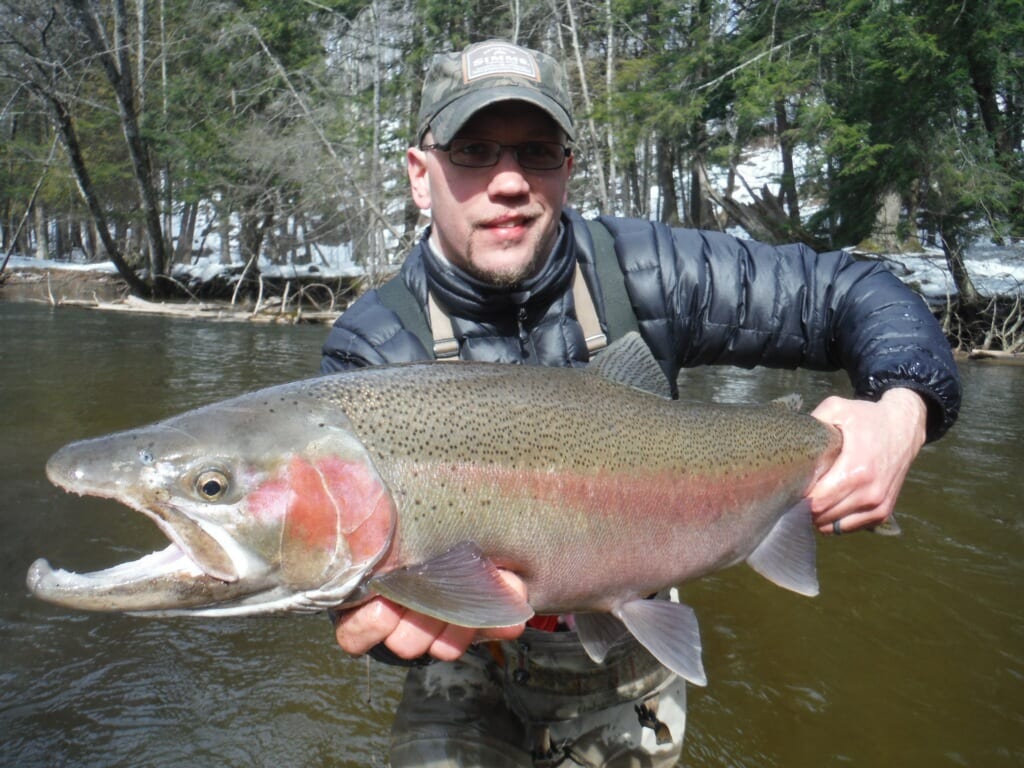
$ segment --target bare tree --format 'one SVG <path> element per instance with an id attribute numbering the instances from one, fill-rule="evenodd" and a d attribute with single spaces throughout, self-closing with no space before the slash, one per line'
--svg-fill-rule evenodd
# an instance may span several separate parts
<path id="1" fill-rule="evenodd" d="M 159 198 L 156 188 L 147 143 L 140 126 L 140 112 L 127 32 L 127 13 L 125 0 L 110 0 L 114 34 L 112 45 L 106 38 L 101 21 L 91 4 L 85 0 L 69 0 L 68 4 L 72 16 L 81 26 L 91 49 L 90 53 L 98 60 L 115 96 L 123 133 L 137 187 L 148 244 L 149 262 L 152 284 L 149 290 L 157 296 L 163 292 L 161 279 L 165 276 L 167 260 L 161 221 Z"/>

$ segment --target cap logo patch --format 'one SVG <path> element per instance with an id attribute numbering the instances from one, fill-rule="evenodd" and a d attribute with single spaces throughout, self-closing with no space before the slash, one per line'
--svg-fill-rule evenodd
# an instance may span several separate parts
<path id="1" fill-rule="evenodd" d="M 497 43 L 486 43 L 472 48 L 463 54 L 463 67 L 464 83 L 469 83 L 480 78 L 505 75 L 528 78 L 536 81 L 540 80 L 539 67 L 533 56 L 523 49 L 512 45 Z"/>

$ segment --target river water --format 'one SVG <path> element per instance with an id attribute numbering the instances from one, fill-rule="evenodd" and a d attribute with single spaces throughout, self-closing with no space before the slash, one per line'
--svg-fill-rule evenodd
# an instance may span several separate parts
<path id="1" fill-rule="evenodd" d="M 187 321 L 0 302 L 0 763 L 4 766 L 385 766 L 388 730 L 402 673 L 347 657 L 336 647 L 324 616 L 220 619 L 147 619 L 71 612 L 30 599 L 23 584 L 27 567 L 39 555 L 75 571 L 101 568 L 165 545 L 150 521 L 111 502 L 69 496 L 50 485 L 42 472 L 48 455 L 68 441 L 136 425 L 220 398 L 316 372 L 324 329 Z M 923 450 L 898 503 L 903 536 L 891 538 L 862 534 L 819 540 L 820 597 L 809 599 L 778 589 L 742 566 L 683 587 L 683 597 L 700 616 L 709 686 L 691 690 L 683 766 L 819 768 L 823 766 L 1024 766 L 1024 369 L 970 363 L 963 367 L 966 398 L 962 419 L 947 438 Z M 685 374 L 691 397 L 751 403 L 798 391 L 810 405 L 831 392 L 848 392 L 843 375 L 711 369 Z"/>

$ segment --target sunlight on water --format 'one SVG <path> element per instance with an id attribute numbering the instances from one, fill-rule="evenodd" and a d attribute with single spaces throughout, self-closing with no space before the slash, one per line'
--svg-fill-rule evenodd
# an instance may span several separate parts
<path id="1" fill-rule="evenodd" d="M 352 660 L 336 649 L 325 617 L 157 620 L 70 612 L 27 598 L 24 571 L 38 555 L 75 568 L 102 567 L 164 545 L 164 539 L 147 520 L 110 502 L 67 496 L 47 483 L 42 468 L 52 451 L 71 440 L 125 428 L 238 393 L 316 373 L 324 329 L 204 323 L 0 303 L 0 482 L 5 492 L 0 543 L 0 765 L 209 766 L 385 766 L 389 726 L 403 675 L 389 667 Z M 691 689 L 684 766 L 819 768 L 823 766 L 1018 766 L 1024 764 L 1024 512 L 1024 369 L 971 365 L 964 368 L 967 399 L 961 422 L 945 440 L 923 451 L 898 504 L 904 536 L 888 539 L 865 534 L 819 541 L 820 597 L 811 600 L 780 590 L 742 566 L 682 588 L 701 621 L 708 688 Z M 843 375 L 718 369 L 684 372 L 683 397 L 697 401 L 761 402 L 794 392 L 802 393 L 808 410 L 829 393 L 850 391 Z"/>

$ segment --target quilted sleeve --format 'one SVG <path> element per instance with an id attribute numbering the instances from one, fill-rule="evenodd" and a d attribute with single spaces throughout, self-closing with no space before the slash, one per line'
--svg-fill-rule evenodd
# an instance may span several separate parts
<path id="1" fill-rule="evenodd" d="M 876 400 L 887 388 L 908 387 L 920 393 L 929 405 L 928 440 L 942 436 L 957 418 L 961 394 L 959 377 L 948 341 L 924 301 L 880 264 L 858 261 L 842 251 L 818 254 L 803 245 L 773 246 L 742 240 L 722 233 L 670 228 L 654 222 L 603 218 L 615 238 L 616 252 L 626 277 L 627 289 L 644 336 L 670 374 L 681 367 L 709 364 L 846 370 L 857 395 Z"/>

